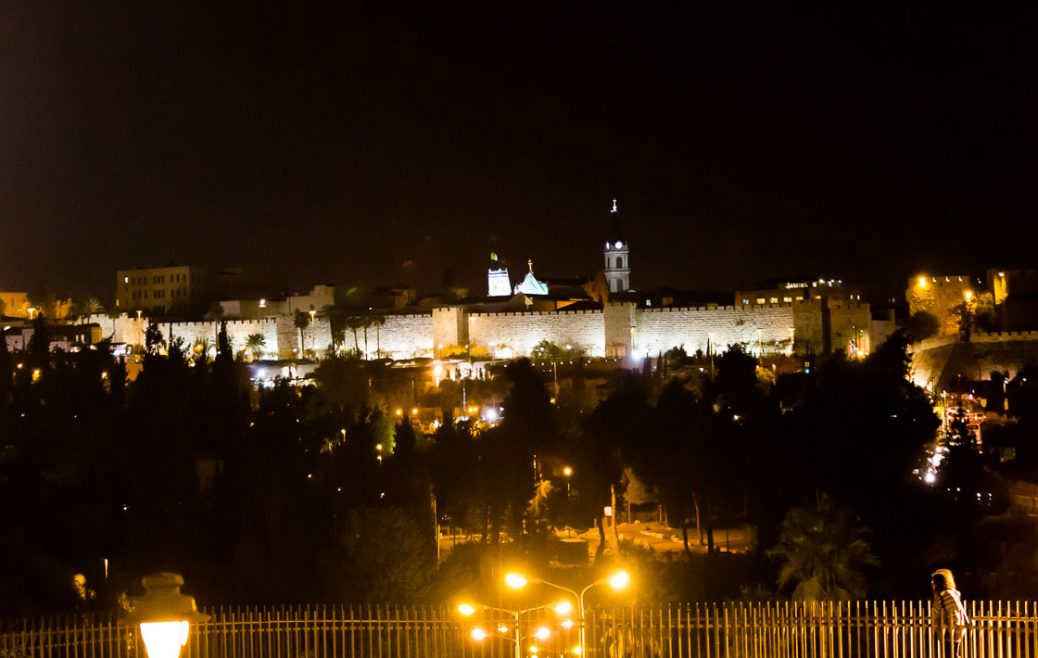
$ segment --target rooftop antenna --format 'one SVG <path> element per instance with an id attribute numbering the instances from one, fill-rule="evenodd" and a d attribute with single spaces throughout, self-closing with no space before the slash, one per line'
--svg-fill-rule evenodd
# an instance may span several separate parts
<path id="1" fill-rule="evenodd" d="M 617 199 L 615 197 L 612 201 L 612 204 L 611 213 L 615 214 L 618 213 Z"/>

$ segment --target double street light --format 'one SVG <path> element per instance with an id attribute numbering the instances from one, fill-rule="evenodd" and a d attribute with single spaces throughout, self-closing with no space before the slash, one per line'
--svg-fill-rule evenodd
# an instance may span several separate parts
<path id="1" fill-rule="evenodd" d="M 584 598 L 588 591 L 598 586 L 607 585 L 615 591 L 625 590 L 630 584 L 630 575 L 626 570 L 620 569 L 603 578 L 596 580 L 579 591 L 541 579 L 527 576 L 518 572 L 510 572 L 505 575 L 505 582 L 510 588 L 518 590 L 523 589 L 528 584 L 541 584 L 567 593 L 574 597 L 578 606 L 578 633 L 579 641 L 576 653 L 583 655 L 585 651 L 586 639 L 586 627 Z"/>
<path id="2" fill-rule="evenodd" d="M 572 604 L 568 601 L 561 601 L 553 605 L 545 605 L 516 610 L 496 607 L 481 604 L 465 603 L 460 604 L 457 609 L 460 614 L 466 617 L 471 617 L 480 611 L 490 611 L 503 613 L 512 617 L 512 625 L 510 629 L 506 624 L 497 625 L 498 637 L 508 640 L 514 644 L 515 658 L 522 658 L 522 651 L 523 641 L 532 637 L 542 642 L 548 639 L 551 635 L 551 628 L 541 625 L 531 633 L 522 636 L 520 621 L 522 615 L 539 610 L 552 608 L 559 616 L 565 616 L 572 612 Z M 477 642 L 493 636 L 481 626 L 474 626 L 470 632 L 470 637 Z M 568 620 L 564 620 L 561 624 L 564 628 L 571 627 L 571 622 L 567 624 Z M 536 644 L 529 652 L 537 654 Z"/>

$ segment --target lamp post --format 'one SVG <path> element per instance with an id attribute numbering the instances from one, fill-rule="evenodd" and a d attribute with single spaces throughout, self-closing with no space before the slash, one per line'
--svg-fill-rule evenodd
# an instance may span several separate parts
<path id="1" fill-rule="evenodd" d="M 606 577 L 597 580 L 588 585 L 578 592 L 569 588 L 537 578 L 527 577 L 517 572 L 510 572 L 505 575 L 505 583 L 513 589 L 521 589 L 529 583 L 540 584 L 560 590 L 571 595 L 576 599 L 578 607 L 578 622 L 579 652 L 582 657 L 585 653 L 586 635 L 586 627 L 584 598 L 587 592 L 594 587 L 607 584 L 615 590 L 619 591 L 626 588 L 630 582 L 630 576 L 628 572 L 621 569 Z"/>
<path id="2" fill-rule="evenodd" d="M 139 348 L 143 341 L 142 336 L 143 332 L 142 325 L 142 310 L 138 309 L 136 312 L 137 320 L 137 342 Z"/>
<path id="3" fill-rule="evenodd" d="M 208 616 L 198 612 L 194 598 L 179 591 L 184 582 L 183 577 L 177 573 L 160 572 L 145 576 L 142 580 L 146 595 L 132 598 L 133 608 L 127 619 L 133 624 L 139 625 L 142 638 L 149 658 L 178 658 L 182 648 L 187 642 L 191 623 L 205 621 Z"/>

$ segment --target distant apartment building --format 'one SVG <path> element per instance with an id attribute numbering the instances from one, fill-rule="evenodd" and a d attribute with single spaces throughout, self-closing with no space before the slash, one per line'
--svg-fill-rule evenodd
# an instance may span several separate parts
<path id="1" fill-rule="evenodd" d="M 196 313 L 203 309 L 208 301 L 208 283 L 204 269 L 194 266 L 182 265 L 161 267 L 125 269 L 117 271 L 115 308 L 131 314 L 139 310 L 149 314 Z"/>

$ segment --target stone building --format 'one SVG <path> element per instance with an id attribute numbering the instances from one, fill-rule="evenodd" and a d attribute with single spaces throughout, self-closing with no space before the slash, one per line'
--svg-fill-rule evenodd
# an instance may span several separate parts
<path id="1" fill-rule="evenodd" d="M 150 315 L 177 313 L 186 314 L 195 311 L 203 310 L 209 301 L 207 276 L 202 268 L 186 265 L 161 267 L 138 268 L 118 270 L 116 276 L 115 308 L 132 314 L 139 310 Z"/>

